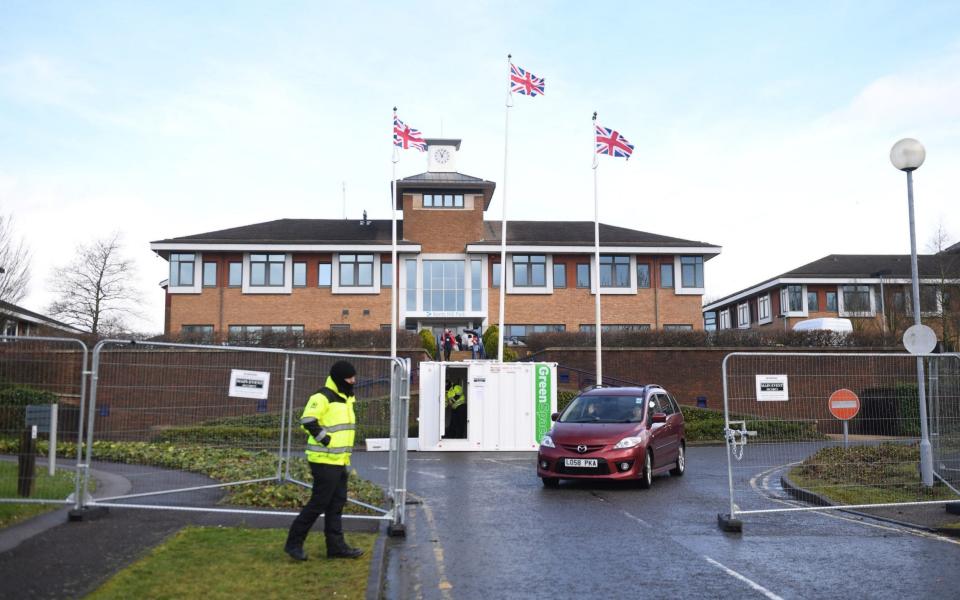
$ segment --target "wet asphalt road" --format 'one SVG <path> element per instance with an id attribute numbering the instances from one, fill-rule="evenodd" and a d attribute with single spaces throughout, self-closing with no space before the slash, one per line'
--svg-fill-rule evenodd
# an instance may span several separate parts
<path id="1" fill-rule="evenodd" d="M 650 491 L 623 484 L 566 482 L 558 489 L 544 489 L 536 475 L 533 453 L 410 453 L 407 489 L 421 504 L 409 506 L 407 539 L 388 543 L 386 598 L 622 598 L 630 596 L 673 598 L 955 598 L 960 596 L 960 543 L 841 513 L 798 513 L 746 516 L 742 535 L 720 532 L 715 517 L 728 506 L 726 459 L 723 447 L 695 447 L 688 450 L 688 471 L 684 477 L 659 476 Z M 737 497 L 752 508 L 783 506 L 776 483 L 756 490 L 745 484 L 750 466 L 742 465 L 738 474 L 744 484 Z M 353 461 L 362 475 L 378 482 L 386 479 L 386 454 L 360 452 Z M 757 464 L 757 475 L 768 470 Z"/>

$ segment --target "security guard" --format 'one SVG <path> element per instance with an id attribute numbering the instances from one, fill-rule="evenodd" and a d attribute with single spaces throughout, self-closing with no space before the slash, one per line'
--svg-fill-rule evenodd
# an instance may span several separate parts
<path id="1" fill-rule="evenodd" d="M 451 410 L 455 410 L 461 406 L 465 401 L 462 386 L 458 383 L 448 383 L 446 394 L 446 399 L 447 405 Z"/>
<path id="2" fill-rule="evenodd" d="M 449 430 L 448 428 L 449 435 L 445 436 L 451 438 L 467 438 L 467 419 L 465 403 L 466 399 L 463 392 L 463 387 L 457 382 L 448 382 L 446 392 L 446 402 L 447 406 L 451 411 L 451 420 Z"/>
<path id="3" fill-rule="evenodd" d="M 358 558 L 364 551 L 347 545 L 342 532 L 342 511 L 347 499 L 348 470 L 355 432 L 354 393 L 353 389 L 356 379 L 356 369 L 347 361 L 338 361 L 332 366 L 324 387 L 310 396 L 301 418 L 301 427 L 309 434 L 306 453 L 314 481 L 310 499 L 290 527 L 284 551 L 294 559 L 301 561 L 308 560 L 303 545 L 308 533 L 320 514 L 324 514 L 324 528 L 328 558 Z"/>

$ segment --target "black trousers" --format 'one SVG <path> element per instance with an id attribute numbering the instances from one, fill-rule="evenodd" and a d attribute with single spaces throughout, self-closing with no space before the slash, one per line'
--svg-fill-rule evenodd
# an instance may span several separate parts
<path id="1" fill-rule="evenodd" d="M 347 500 L 348 472 L 345 466 L 332 465 L 310 462 L 309 465 L 314 478 L 311 497 L 291 525 L 287 540 L 287 547 L 302 547 L 310 530 L 320 515 L 324 513 L 324 528 L 328 549 L 339 547 L 343 543 L 342 520 L 342 512 Z"/>

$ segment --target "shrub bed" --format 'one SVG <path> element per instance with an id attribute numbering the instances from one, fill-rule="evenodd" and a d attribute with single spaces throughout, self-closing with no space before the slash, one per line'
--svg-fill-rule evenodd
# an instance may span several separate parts
<path id="1" fill-rule="evenodd" d="M 922 487 L 919 474 L 919 444 L 882 443 L 877 445 L 823 448 L 805 459 L 800 465 L 790 470 L 789 477 L 795 484 L 838 503 L 851 504 L 935 500 L 958 498 L 945 485 L 938 484 L 931 488 Z"/>
<path id="2" fill-rule="evenodd" d="M 220 448 L 198 445 L 164 443 L 96 441 L 93 446 L 94 460 L 153 466 L 202 474 L 222 482 L 271 477 L 276 474 L 277 460 L 276 452 L 246 450 L 235 448 Z M 225 489 L 224 504 L 273 508 L 299 509 L 311 494 L 309 490 L 293 484 L 279 484 L 275 482 L 264 482 Z M 349 481 L 349 496 L 371 505 L 381 505 L 385 498 L 381 488 L 361 478 L 352 470 Z M 306 459 L 295 458 L 290 461 L 290 471 L 293 478 L 308 482 L 312 480 Z M 15 454 L 19 448 L 19 441 L 3 437 L 0 441 L 0 454 Z M 76 445 L 62 442 L 58 444 L 58 456 L 76 457 Z M 344 512 L 370 514 L 369 510 L 348 502 Z M 37 452 L 44 453 L 48 451 L 48 442 L 40 441 Z"/>

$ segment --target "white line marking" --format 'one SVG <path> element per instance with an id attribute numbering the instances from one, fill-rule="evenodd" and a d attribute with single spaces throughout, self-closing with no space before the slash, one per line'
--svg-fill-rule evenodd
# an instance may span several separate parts
<path id="1" fill-rule="evenodd" d="M 647 522 L 640 518 L 626 511 L 622 511 L 623 514 L 630 519 L 635 521 L 641 525 L 648 528 L 651 526 Z"/>
<path id="2" fill-rule="evenodd" d="M 843 509 L 825 509 L 821 511 L 811 511 L 812 514 L 857 524 L 882 530 L 900 533 L 922 538 L 940 541 L 955 545 L 960 545 L 960 540 L 925 531 L 873 522 L 863 520 L 870 517 L 850 517 L 830 512 Z M 779 499 L 765 492 L 757 486 L 757 478 L 766 475 L 766 480 L 773 472 L 801 463 L 793 462 L 763 471 L 751 478 L 750 484 L 756 493 L 771 501 L 792 507 L 803 507 L 808 505 L 799 501 Z"/>
<path id="3" fill-rule="evenodd" d="M 744 576 L 709 557 L 704 555 L 703 558 L 713 565 L 719 568 L 729 575 L 745 583 L 755 590 L 761 593 L 767 598 L 771 600 L 783 600 L 783 598 Z"/>
<path id="4" fill-rule="evenodd" d="M 446 476 L 441 474 L 433 473 L 425 471 L 415 470 L 411 470 L 410 472 L 425 476 L 442 479 L 446 479 Z"/>

